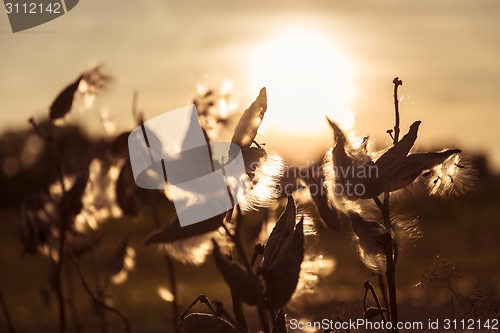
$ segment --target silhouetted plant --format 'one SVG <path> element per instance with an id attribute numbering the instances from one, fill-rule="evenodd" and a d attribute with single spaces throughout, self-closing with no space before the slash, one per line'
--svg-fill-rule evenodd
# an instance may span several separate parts
<path id="1" fill-rule="evenodd" d="M 352 229 L 353 244 L 359 257 L 367 268 L 385 277 L 389 296 L 384 307 L 370 282 L 366 280 L 362 310 L 367 321 L 379 317 L 392 325 L 388 332 L 397 332 L 398 313 L 396 289 L 396 268 L 400 251 L 408 242 L 421 237 L 416 218 L 400 214 L 394 207 L 394 202 L 405 199 L 400 194 L 418 187 L 426 188 L 428 195 L 446 196 L 463 194 L 474 184 L 475 169 L 457 148 L 433 152 L 412 152 L 421 121 L 414 122 L 404 136 L 400 137 L 398 88 L 403 82 L 394 78 L 395 126 L 389 131 L 394 145 L 380 151 L 369 152 L 367 138 L 358 146 L 350 145 L 343 130 L 333 120 L 327 119 L 333 131 L 334 147 L 326 153 L 320 172 L 302 175 L 293 167 L 287 166 L 278 154 L 266 151 L 265 146 L 256 141 L 257 133 L 267 110 L 267 91 L 263 87 L 255 100 L 238 119 L 229 95 L 211 90 L 202 90 L 193 98 L 207 143 L 225 136 L 241 148 L 246 172 L 244 179 L 246 191 L 237 192 L 237 203 L 228 212 L 189 226 L 181 227 L 176 214 L 165 224 L 161 216 L 158 192 L 141 190 L 135 183 L 128 151 L 129 130 L 119 134 L 109 143 L 103 143 L 87 152 L 83 169 L 75 176 L 66 175 L 63 165 L 64 154 L 58 148 L 56 135 L 59 129 L 56 123 L 70 112 L 76 97 L 89 101 L 112 80 L 99 66 L 82 73 L 57 96 L 50 108 L 48 130 L 40 128 L 34 120 L 30 119 L 33 128 L 51 149 L 58 168 L 58 182 L 45 189 L 27 194 L 20 207 L 18 225 L 24 252 L 31 255 L 43 254 L 48 263 L 49 284 L 57 299 L 59 312 L 59 332 L 66 332 L 66 309 L 70 310 L 76 331 L 82 331 L 70 287 L 66 293 L 64 287 L 71 279 L 62 272 L 71 272 L 66 261 L 72 260 L 83 287 L 97 306 L 102 332 L 107 331 L 106 309 L 119 316 L 130 333 L 131 327 L 126 317 L 112 305 L 108 282 L 122 283 L 135 265 L 135 251 L 129 244 L 127 237 L 123 238 L 110 258 L 107 271 L 99 272 L 96 267 L 96 252 L 106 236 L 97 232 L 99 223 L 125 215 L 138 219 L 145 214 L 153 215 L 154 229 L 144 240 L 145 246 L 156 244 L 168 270 L 169 287 L 158 289 L 160 296 L 172 304 L 175 332 L 181 328 L 186 332 L 248 332 L 250 325 L 242 303 L 256 308 L 262 332 L 287 332 L 286 315 L 287 307 L 299 292 L 311 287 L 320 271 L 315 268 L 329 260 L 307 250 L 307 237 L 315 234 L 313 221 L 308 214 L 298 209 L 292 192 L 307 187 L 319 221 L 330 231 L 340 232 L 343 221 L 348 221 Z M 201 265 L 210 254 L 231 295 L 233 315 L 222 304 L 201 294 L 184 312 L 180 313 L 174 260 L 195 265 Z M 92 291 L 82 271 L 82 258 L 90 257 L 96 288 Z M 135 92 L 132 113 L 136 126 L 143 126 L 143 114 L 137 110 L 138 96 Z M 212 314 L 188 313 L 197 301 L 207 305 Z M 424 278 L 443 282 L 453 292 L 450 281 L 429 271 Z M 275 222 L 275 216 L 281 199 L 287 199 L 284 209 Z M 479 290 L 471 303 L 471 310 L 481 297 Z M 251 257 L 247 252 L 249 245 L 254 249 Z M 163 195 L 170 200 L 168 186 Z M 250 211 L 260 211 L 254 219 Z M 249 235 L 242 235 L 243 229 L 250 230 Z M 369 294 L 375 304 L 368 304 Z M 334 320 L 343 321 L 339 314 Z M 234 123 L 234 132 L 229 130 Z"/>

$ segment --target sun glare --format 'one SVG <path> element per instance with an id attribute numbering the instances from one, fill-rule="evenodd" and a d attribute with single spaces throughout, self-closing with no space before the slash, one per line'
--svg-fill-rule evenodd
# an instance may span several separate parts
<path id="1" fill-rule="evenodd" d="M 268 97 L 268 111 L 265 118 L 269 128 L 278 129 L 284 132 L 292 132 L 296 135 L 309 135 L 326 128 L 325 114 L 345 129 L 353 128 L 354 121 L 354 114 L 349 109 L 349 105 L 353 92 L 351 80 L 352 72 L 351 65 L 333 44 L 332 40 L 317 32 L 305 29 L 294 29 L 277 36 L 257 49 L 253 57 L 253 64 L 251 70 L 252 84 L 252 90 L 258 92 L 261 87 L 267 87 Z"/>

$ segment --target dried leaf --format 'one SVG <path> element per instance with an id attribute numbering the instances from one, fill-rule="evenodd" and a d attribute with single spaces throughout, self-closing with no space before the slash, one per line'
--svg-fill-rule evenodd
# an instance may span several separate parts
<path id="1" fill-rule="evenodd" d="M 179 324 L 183 330 L 187 333 L 242 333 L 235 328 L 228 322 L 223 319 L 210 314 L 200 313 L 192 313 L 185 317 Z"/>
<path id="2" fill-rule="evenodd" d="M 280 253 L 276 256 L 276 258 L 272 263 L 268 273 L 269 277 L 266 281 L 267 293 L 271 306 L 275 309 L 281 308 L 287 304 L 295 290 L 299 279 L 300 270 L 304 255 L 304 245 L 303 222 L 303 217 L 296 227 L 291 240 Z"/>
<path id="3" fill-rule="evenodd" d="M 256 136 L 259 127 L 261 123 L 265 113 L 267 109 L 267 101 L 266 88 L 261 88 L 259 95 L 256 99 L 247 110 L 243 113 L 235 129 L 231 142 L 236 144 L 242 148 L 249 148 Z"/>
<path id="4" fill-rule="evenodd" d="M 272 333 L 287 333 L 286 323 L 284 310 L 282 308 L 278 313 L 276 318 L 275 319 L 272 331 Z"/>
<path id="5" fill-rule="evenodd" d="M 124 158 L 129 156 L 128 142 L 128 138 L 131 132 L 127 131 L 122 133 L 115 138 L 111 145 L 110 150 L 113 155 L 120 158 Z"/>
<path id="6" fill-rule="evenodd" d="M 182 227 L 181 226 L 177 215 L 173 217 L 169 224 L 152 232 L 145 238 L 144 243 L 146 245 L 153 243 L 170 243 L 198 235 L 204 234 L 216 230 L 223 225 L 222 223 L 225 213 L 197 223 Z"/>
<path id="7" fill-rule="evenodd" d="M 439 152 L 419 153 L 411 154 L 399 162 L 398 163 L 394 163 L 387 169 L 383 170 L 380 178 L 382 187 L 380 188 L 384 192 L 392 192 L 407 186 L 413 182 L 416 178 L 422 174 L 422 172 L 442 163 L 453 154 L 461 153 L 461 151 L 457 149 L 452 149 Z"/>
<path id="8" fill-rule="evenodd" d="M 58 119 L 64 117 L 71 109 L 73 103 L 74 95 L 77 90 L 81 80 L 84 78 L 81 75 L 77 80 L 66 87 L 56 98 L 52 104 L 50 108 L 50 119 Z"/>
<path id="9" fill-rule="evenodd" d="M 369 320 L 369 321 L 380 315 L 381 316 L 385 313 L 389 313 L 389 311 L 388 310 L 384 308 L 379 308 L 371 307 L 365 310 L 364 315 L 363 314 L 364 319 Z"/>
<path id="10" fill-rule="evenodd" d="M 238 297 L 244 302 L 249 305 L 254 305 L 258 304 L 258 300 L 259 290 L 255 280 L 246 269 L 237 263 L 229 261 L 223 257 L 216 242 L 212 240 L 214 246 L 212 254 L 216 265 L 220 273 L 231 290 Z"/>
<path id="11" fill-rule="evenodd" d="M 111 277 L 118 275 L 122 270 L 124 267 L 124 263 L 125 257 L 127 253 L 128 240 L 128 236 L 125 236 L 122 241 L 114 251 L 108 266 L 108 271 Z"/>
<path id="12" fill-rule="evenodd" d="M 123 165 L 116 183 L 116 199 L 117 203 L 125 215 L 131 216 L 133 217 L 138 215 L 139 209 L 134 199 L 134 193 L 137 188 L 136 184 L 133 177 L 133 173 L 130 161 L 131 160 L 127 159 L 126 163 Z"/>
<path id="13" fill-rule="evenodd" d="M 296 215 L 296 208 L 295 203 L 293 197 L 289 194 L 287 205 L 285 209 L 278 219 L 270 235 L 266 244 L 263 256 L 263 266 L 270 266 L 277 255 L 281 250 L 285 244 L 289 241 L 293 234 L 294 230 Z"/>

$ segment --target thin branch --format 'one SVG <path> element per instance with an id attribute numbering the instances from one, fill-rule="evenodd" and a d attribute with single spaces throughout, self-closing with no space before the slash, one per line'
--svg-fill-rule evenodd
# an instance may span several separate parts
<path id="1" fill-rule="evenodd" d="M 125 325 L 125 328 L 128 333 L 131 333 L 130 323 L 129 322 L 125 316 L 118 310 L 106 304 L 101 300 L 95 296 L 86 282 L 80 268 L 78 261 L 71 252 L 70 254 L 69 252 L 70 257 L 72 260 L 76 268 L 78 274 L 80 278 L 82 284 L 84 288 L 88 294 L 96 303 L 119 316 L 123 321 Z"/>
<path id="2" fill-rule="evenodd" d="M 170 291 L 173 297 L 172 306 L 172 311 L 173 315 L 176 320 L 179 318 L 179 308 L 177 290 L 177 282 L 174 263 L 167 253 L 162 253 L 165 263 L 167 271 L 170 284 Z M 156 228 L 160 228 L 161 224 L 161 220 L 157 202 L 154 191 L 149 191 L 149 194 L 152 212 Z M 178 323 L 174 321 L 173 323 L 175 332 L 179 332 L 179 327 Z"/>
<path id="3" fill-rule="evenodd" d="M 376 304 L 379 309 L 383 309 L 382 308 L 381 304 L 372 284 L 367 279 L 364 283 L 365 290 L 364 299 L 364 308 L 365 312 L 367 310 L 366 306 L 367 292 L 370 291 L 374 299 Z M 384 313 L 381 313 L 382 321 L 382 322 L 386 322 L 388 321 Z M 391 329 L 387 328 L 388 333 L 391 333 Z"/>
<path id="4" fill-rule="evenodd" d="M 71 271 L 69 266 L 66 266 L 65 273 L 66 273 L 67 289 L 67 299 L 68 307 L 73 318 L 73 322 L 77 333 L 82 333 L 82 330 L 81 325 L 73 298 L 74 294 L 73 281 Z"/>
<path id="5" fill-rule="evenodd" d="M 386 267 L 386 273 L 389 295 L 390 316 L 393 329 L 392 330 L 393 333 L 398 333 L 397 322 L 397 302 L 396 287 L 395 276 L 394 253 L 393 240 L 391 230 L 391 226 L 389 206 L 388 193 L 385 193 L 384 198 L 384 203 L 376 196 L 374 200 L 381 212 L 383 217 L 385 229 L 389 232 L 385 235 L 385 239 L 384 241 L 385 245 Z"/>

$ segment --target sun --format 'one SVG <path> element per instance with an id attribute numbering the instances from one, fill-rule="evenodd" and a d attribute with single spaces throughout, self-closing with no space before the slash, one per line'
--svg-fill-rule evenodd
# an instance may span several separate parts
<path id="1" fill-rule="evenodd" d="M 292 132 L 296 135 L 311 135 L 318 131 L 323 131 L 326 127 L 325 115 L 338 123 L 344 129 L 352 129 L 354 122 L 354 113 L 348 109 L 353 94 L 352 81 L 352 66 L 336 47 L 331 39 L 311 29 L 288 29 L 288 30 L 258 47 L 253 56 L 253 62 L 251 68 L 251 89 L 258 92 L 261 87 L 266 87 L 268 94 L 268 110 L 265 119 L 269 128 L 277 129 L 283 132 Z"/>

